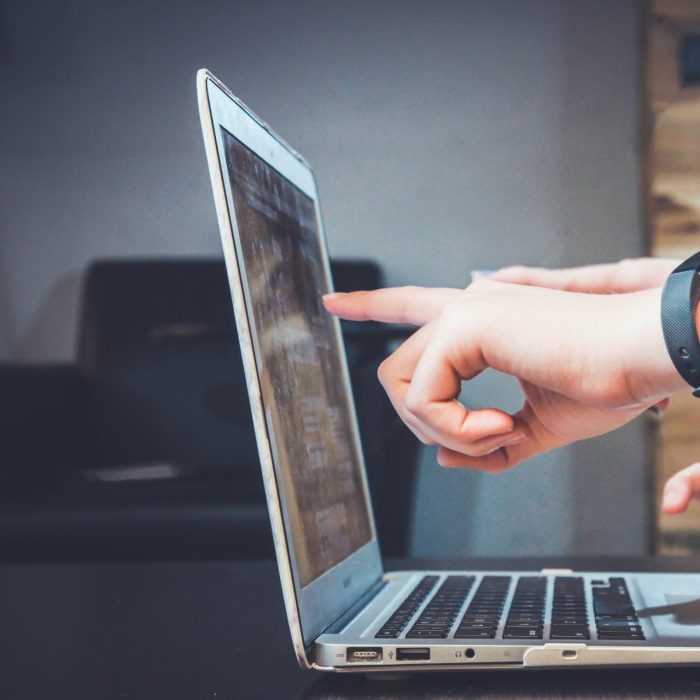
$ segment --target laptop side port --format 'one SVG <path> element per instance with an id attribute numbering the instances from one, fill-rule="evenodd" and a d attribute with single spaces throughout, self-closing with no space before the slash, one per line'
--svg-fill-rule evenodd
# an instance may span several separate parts
<path id="1" fill-rule="evenodd" d="M 398 647 L 396 651 L 396 657 L 397 661 L 407 661 L 430 660 L 430 649 L 426 647 L 406 647 L 402 648 Z"/>
<path id="2" fill-rule="evenodd" d="M 369 663 L 382 661 L 383 658 L 382 647 L 347 647 L 346 658 L 348 663 Z"/>

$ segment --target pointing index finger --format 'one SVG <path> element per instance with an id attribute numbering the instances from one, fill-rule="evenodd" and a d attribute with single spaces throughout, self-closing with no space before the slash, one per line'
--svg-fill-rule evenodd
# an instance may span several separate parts
<path id="1" fill-rule="evenodd" d="M 367 291 L 330 294 L 323 297 L 324 307 L 330 312 L 346 320 L 364 321 L 371 320 L 389 323 L 398 323 L 422 326 L 439 317 L 443 309 L 462 294 L 464 290 L 449 288 L 430 288 L 414 286 L 408 286 Z"/>

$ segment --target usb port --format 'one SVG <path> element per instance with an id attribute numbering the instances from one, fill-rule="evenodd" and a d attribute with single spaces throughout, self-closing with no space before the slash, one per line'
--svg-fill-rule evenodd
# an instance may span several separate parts
<path id="1" fill-rule="evenodd" d="M 403 648 L 397 648 L 396 655 L 397 660 L 408 660 L 412 661 L 421 660 L 430 660 L 430 649 L 425 647 L 405 647 Z"/>
<path id="2" fill-rule="evenodd" d="M 382 647 L 359 647 L 353 648 L 348 648 L 346 657 L 348 662 L 353 663 L 366 663 L 383 661 Z"/>

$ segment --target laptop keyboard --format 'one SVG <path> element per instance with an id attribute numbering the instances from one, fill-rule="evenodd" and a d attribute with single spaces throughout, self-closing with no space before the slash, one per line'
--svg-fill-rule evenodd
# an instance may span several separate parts
<path id="1" fill-rule="evenodd" d="M 494 638 L 508 593 L 510 584 L 510 576 L 484 576 L 475 594 L 459 624 L 455 633 L 454 638 L 473 638 L 477 639 Z"/>
<path id="2" fill-rule="evenodd" d="M 406 638 L 446 638 L 473 585 L 475 578 L 471 576 L 449 576 L 445 580 L 410 630 L 406 633 Z"/>
<path id="3" fill-rule="evenodd" d="M 474 586 L 475 575 L 448 575 L 437 589 L 438 575 L 429 575 L 424 577 L 374 636 L 380 638 L 433 639 L 517 639 L 590 640 L 589 616 L 583 577 L 560 576 L 554 577 L 551 595 L 551 612 L 547 621 L 548 579 L 542 576 L 519 576 L 503 622 L 504 609 L 512 586 L 512 577 L 501 575 L 484 575 L 460 619 L 460 614 Z M 612 577 L 608 580 L 591 581 L 591 593 L 596 633 L 598 640 L 622 641 L 645 639 L 625 581 L 622 577 Z M 551 623 L 546 631 L 545 622 Z"/>

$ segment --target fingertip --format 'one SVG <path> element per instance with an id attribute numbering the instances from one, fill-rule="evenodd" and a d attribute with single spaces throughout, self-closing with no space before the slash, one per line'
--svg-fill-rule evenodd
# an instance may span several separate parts
<path id="1" fill-rule="evenodd" d="M 691 493 L 689 484 L 679 480 L 673 480 L 668 482 L 665 488 L 662 501 L 661 509 L 664 514 L 673 515 L 681 513 L 685 511 L 689 505 Z"/>
<path id="2" fill-rule="evenodd" d="M 449 469 L 463 466 L 457 462 L 461 459 L 466 459 L 465 455 L 462 455 L 450 449 L 441 446 L 438 450 L 436 458 L 438 465 L 446 469 Z"/>
<path id="3" fill-rule="evenodd" d="M 440 466 L 447 469 L 461 468 L 465 466 L 464 461 L 470 459 L 465 455 L 445 447 L 441 446 L 440 447 L 437 453 L 437 461 Z"/>
<path id="4" fill-rule="evenodd" d="M 472 457 L 442 446 L 438 452 L 437 459 L 439 465 L 447 469 L 469 469 L 491 473 L 499 473 L 509 468 L 507 452 L 504 448 L 500 448 L 489 454 L 481 457 Z"/>
<path id="5" fill-rule="evenodd" d="M 683 508 L 678 508 L 675 504 L 671 504 L 664 502 L 661 507 L 661 512 L 666 515 L 675 515 L 683 512 Z"/>
<path id="6" fill-rule="evenodd" d="M 662 513 L 668 515 L 675 515 L 683 512 L 687 509 L 685 508 L 682 503 L 671 501 L 664 500 L 662 504 L 661 509 Z"/>
<path id="7" fill-rule="evenodd" d="M 340 292 L 333 292 L 322 296 L 322 302 L 326 309 L 330 310 L 334 309 L 338 301 L 343 298 L 347 294 Z"/>
<path id="8" fill-rule="evenodd" d="M 327 311 L 338 317 L 347 320 L 362 321 L 369 320 L 364 309 L 362 292 L 334 292 L 322 296 L 322 302 Z"/>

